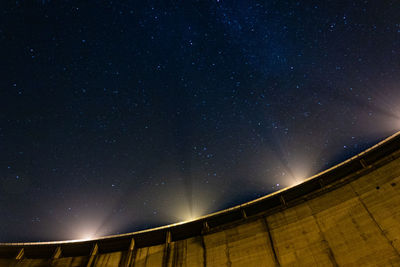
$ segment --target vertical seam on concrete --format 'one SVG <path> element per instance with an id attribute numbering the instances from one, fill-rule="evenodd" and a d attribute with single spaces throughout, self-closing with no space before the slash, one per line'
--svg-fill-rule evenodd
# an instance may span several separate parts
<path id="1" fill-rule="evenodd" d="M 225 234 L 225 244 L 226 248 L 225 249 L 225 253 L 227 258 L 227 262 L 226 263 L 227 267 L 231 267 L 232 265 L 232 263 L 230 259 L 230 255 L 229 246 L 227 234 L 224 230 Z"/>
<path id="2" fill-rule="evenodd" d="M 183 244 L 184 248 L 184 253 L 182 255 L 182 264 L 179 266 L 183 267 L 181 266 L 187 266 L 188 259 L 187 255 L 188 247 L 188 240 L 186 240 L 188 239 L 184 240 Z"/>
<path id="3" fill-rule="evenodd" d="M 262 219 L 266 228 L 266 229 L 268 236 L 269 243 L 273 253 L 276 265 L 279 266 L 280 266 L 280 263 L 278 258 L 277 255 L 273 241 L 268 222 L 267 217 L 263 217 L 263 219 Z"/>
<path id="4" fill-rule="evenodd" d="M 163 258 L 163 262 L 162 266 L 167 267 L 169 258 L 170 247 L 170 243 L 168 243 L 165 245 Z"/>
<path id="5" fill-rule="evenodd" d="M 129 266 L 130 266 L 134 267 L 136 262 L 136 259 L 138 251 L 136 248 L 132 251 L 132 256 L 130 262 L 129 261 Z"/>
<path id="6" fill-rule="evenodd" d="M 332 263 L 335 267 L 337 267 L 340 265 L 337 262 L 333 252 L 329 243 L 325 236 L 325 235 L 322 230 L 317 218 L 313 213 L 312 216 L 317 225 L 319 232 L 320 235 L 322 239 L 322 241 L 326 243 L 327 248 L 328 252 L 328 256 Z M 308 207 L 308 204 L 307 205 Z"/>
<path id="7" fill-rule="evenodd" d="M 352 185 L 353 184 L 349 184 L 352 190 L 357 197 L 358 200 L 364 208 L 373 221 L 381 232 L 381 233 L 385 238 L 390 245 L 394 250 L 399 257 L 400 257 L 400 252 L 394 247 L 392 242 L 385 233 L 381 226 L 380 225 L 376 220 L 374 216 L 372 214 L 368 209 L 367 207 L 360 197 L 360 196 L 354 189 Z"/>
<path id="8" fill-rule="evenodd" d="M 187 255 L 188 247 L 188 240 L 185 240 L 184 245 L 184 260 L 182 260 L 182 265 L 180 266 L 187 266 L 188 256 L 187 257 L 188 253 Z"/>
<path id="9" fill-rule="evenodd" d="M 205 244 L 204 237 L 205 236 L 201 235 L 201 243 L 203 250 L 203 266 L 206 267 L 207 265 L 207 253 Z"/>
<path id="10" fill-rule="evenodd" d="M 127 262 L 125 261 L 126 259 L 127 252 L 121 251 L 123 252 L 120 252 L 119 264 L 117 265 L 120 267 L 124 267 L 126 264 L 125 265 L 123 264 Z"/>
<path id="11" fill-rule="evenodd" d="M 181 241 L 176 241 L 175 243 L 174 241 L 173 250 L 173 254 L 172 259 L 171 266 L 177 266 L 178 259 L 179 255 L 178 254 L 180 250 L 180 242 L 183 242 Z"/>
<path id="12" fill-rule="evenodd" d="M 111 260 L 112 256 L 111 258 L 111 255 L 106 255 L 108 256 L 105 255 L 101 257 L 105 258 L 106 259 L 102 261 L 105 261 L 106 264 L 103 265 L 108 266 L 108 264 Z"/>
<path id="13" fill-rule="evenodd" d="M 124 251 L 121 255 L 121 257 L 119 263 L 118 267 L 119 266 L 124 267 L 122 266 L 129 267 L 129 254 L 132 252 L 128 250 L 129 251 L 125 253 Z"/>
<path id="14" fill-rule="evenodd" d="M 176 266 L 183 266 L 183 256 L 185 248 L 185 244 L 187 243 L 183 243 L 187 240 L 181 240 L 179 241 L 175 241 L 173 244 L 173 252 L 172 257 L 171 266 L 175 267 Z M 170 254 L 171 256 L 171 251 Z"/>
<path id="15" fill-rule="evenodd" d="M 146 267 L 147 266 L 147 262 L 149 255 L 149 248 L 151 247 L 147 247 L 146 255 L 144 265 Z"/>
<path id="16" fill-rule="evenodd" d="M 180 247 L 182 247 L 182 251 L 181 249 L 179 249 L 179 253 L 177 253 L 177 265 L 172 265 L 174 266 L 178 266 L 182 267 L 182 266 L 186 265 L 187 259 L 187 240 L 182 240 L 180 244 Z"/>

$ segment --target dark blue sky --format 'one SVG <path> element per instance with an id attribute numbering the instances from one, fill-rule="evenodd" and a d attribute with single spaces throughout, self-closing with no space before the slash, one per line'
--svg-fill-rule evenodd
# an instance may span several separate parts
<path id="1" fill-rule="evenodd" d="M 126 232 L 186 220 L 253 199 L 296 183 L 361 151 L 400 128 L 400 3 L 396 1 L 161 1 L 81 1 L 69 0 L 48 1 L 20 0 L 0 2 L 0 19 L 0 241 L 27 241 L 72 239 Z"/>

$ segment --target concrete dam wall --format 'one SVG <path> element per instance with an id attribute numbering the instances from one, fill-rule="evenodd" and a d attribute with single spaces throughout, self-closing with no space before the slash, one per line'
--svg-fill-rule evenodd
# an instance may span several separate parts
<path id="1" fill-rule="evenodd" d="M 250 202 L 188 222 L 137 232 L 84 241 L 72 241 L 29 243 L 10 243 L 0 244 L 0 266 L 132 266 L 136 267 L 167 266 L 243 266 L 247 267 L 278 266 L 400 266 L 400 134 L 398 133 L 360 154 L 330 169 L 312 177 L 297 186 L 280 191 Z"/>

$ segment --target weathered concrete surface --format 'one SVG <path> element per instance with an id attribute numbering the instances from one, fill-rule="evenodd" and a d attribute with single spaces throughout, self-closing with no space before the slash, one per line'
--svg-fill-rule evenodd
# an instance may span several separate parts
<path id="1" fill-rule="evenodd" d="M 149 246 L 132 243 L 119 251 L 106 253 L 107 245 L 102 247 L 100 241 L 93 241 L 89 245 L 100 243 L 99 250 L 75 257 L 63 256 L 63 244 L 51 244 L 52 252 L 58 246 L 61 254 L 54 252 L 53 257 L 40 258 L 40 254 L 34 250 L 35 246 L 24 254 L 20 252 L 23 246 L 1 245 L 0 249 L 4 250 L 1 255 L 14 255 L 13 258 L 3 256 L 0 260 L 0 266 L 129 266 L 140 267 L 163 266 L 182 266 L 186 267 L 207 266 L 242 266 L 246 267 L 283 266 L 400 266 L 400 156 L 392 157 L 378 167 L 366 167 L 347 176 L 352 178 L 329 189 L 320 191 L 309 197 L 298 197 L 295 204 L 289 205 L 283 201 L 282 207 L 269 209 L 263 213 L 222 224 L 216 227 L 205 227 L 201 234 L 181 240 L 176 240 L 169 238 L 157 245 Z M 15 259 L 18 253 L 21 259 Z M 400 150 L 390 155 L 399 154 Z"/>
<path id="2" fill-rule="evenodd" d="M 169 257 L 167 262 L 168 262 L 167 266 L 171 267 L 176 266 L 188 267 L 193 266 L 204 266 L 204 262 L 206 254 L 205 253 L 204 244 L 201 236 L 190 238 L 174 242 L 171 243 Z"/>
<path id="3" fill-rule="evenodd" d="M 385 232 L 381 229 L 370 212 L 363 204 L 352 188 L 352 183 L 312 200 L 268 217 L 266 221 L 270 222 L 273 240 L 276 247 L 278 258 L 281 265 L 313 266 L 317 265 L 328 266 L 400 266 L 400 258 L 399 253 L 392 245 L 391 241 L 385 236 Z M 399 229 L 399 220 L 393 227 Z M 398 210 L 400 206 L 392 206 Z M 373 194 L 373 191 L 368 193 Z"/>
<path id="4" fill-rule="evenodd" d="M 243 224 L 225 230 L 210 234 L 204 235 L 204 240 L 206 251 L 206 266 L 274 266 L 276 263 L 269 239 L 269 237 L 266 226 L 262 219 L 256 221 Z"/>

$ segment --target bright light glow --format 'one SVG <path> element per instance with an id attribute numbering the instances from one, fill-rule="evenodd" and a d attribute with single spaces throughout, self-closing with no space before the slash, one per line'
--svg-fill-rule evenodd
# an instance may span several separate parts
<path id="1" fill-rule="evenodd" d="M 293 187 L 303 182 L 303 178 L 302 180 L 296 179 L 288 185 L 290 186 L 288 187 Z"/>
<path id="2" fill-rule="evenodd" d="M 86 233 L 82 235 L 80 239 L 79 237 L 79 240 L 90 240 L 95 238 L 95 235 L 94 235 L 90 233 Z"/>
<path id="3" fill-rule="evenodd" d="M 86 220 L 88 221 L 82 222 L 74 228 L 73 232 L 71 232 L 71 238 L 75 240 L 83 240 L 81 241 L 87 240 L 91 240 L 97 237 L 104 235 L 103 232 L 98 231 L 97 229 L 99 229 L 98 223 L 92 221 Z"/>
<path id="4" fill-rule="evenodd" d="M 192 214 L 191 216 L 189 212 L 188 214 L 184 214 L 187 216 L 182 216 L 183 222 L 188 222 L 193 221 L 199 218 L 200 216 L 201 218 L 201 214 L 194 213 L 196 214 L 194 215 Z"/>
<path id="5" fill-rule="evenodd" d="M 219 203 L 220 196 L 218 187 L 211 187 L 204 183 L 198 182 L 202 180 L 203 176 L 198 175 L 198 176 L 193 175 L 192 180 L 189 184 L 182 183 L 182 180 L 177 180 L 168 184 L 175 190 L 173 192 L 166 190 L 160 192 L 159 200 L 163 200 L 156 204 L 164 211 L 162 215 L 166 219 L 167 223 L 177 223 L 193 221 L 204 215 L 216 210 L 215 203 Z M 207 177 L 206 172 L 203 177 Z"/>
<path id="6" fill-rule="evenodd" d="M 292 172 L 292 176 L 289 182 L 288 183 L 290 187 L 297 185 L 301 183 L 310 176 L 310 169 L 307 164 L 297 164 L 299 165 L 294 165 L 291 170 Z"/>
<path id="7" fill-rule="evenodd" d="M 196 209 L 191 211 L 190 212 L 189 207 L 181 207 L 180 211 L 177 212 L 178 218 L 183 222 L 187 222 L 195 220 L 203 215 Z"/>

